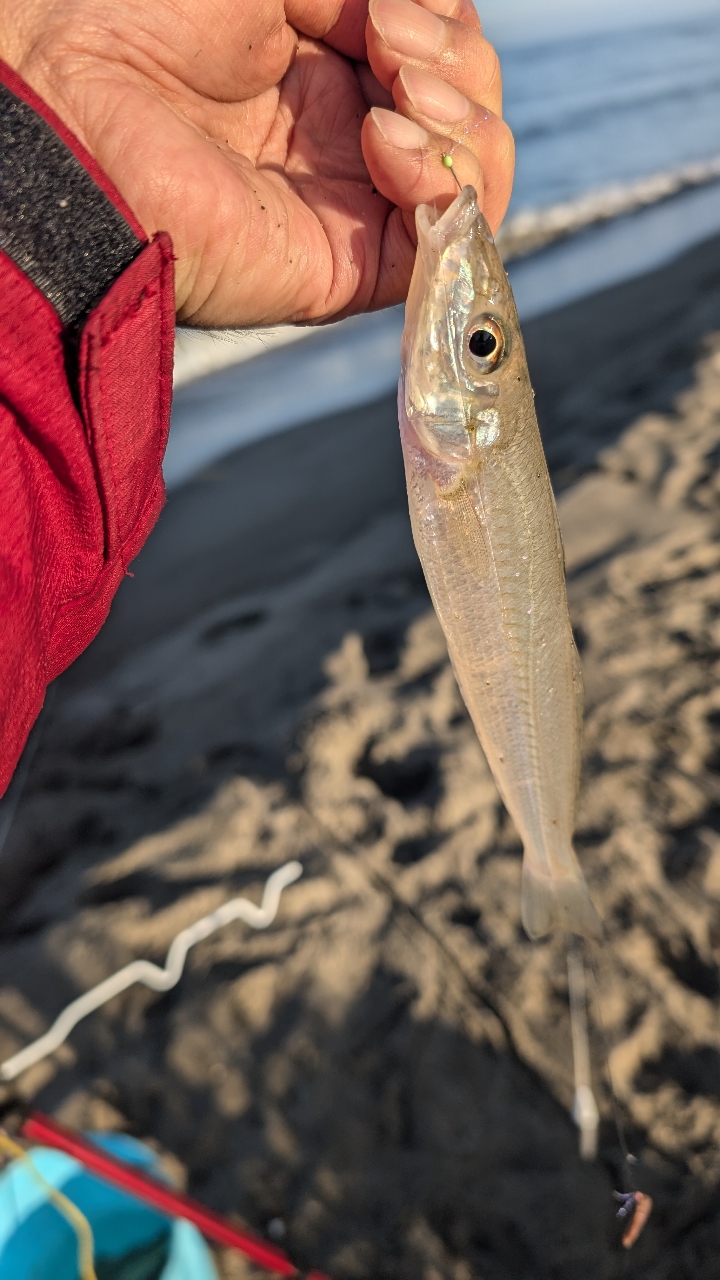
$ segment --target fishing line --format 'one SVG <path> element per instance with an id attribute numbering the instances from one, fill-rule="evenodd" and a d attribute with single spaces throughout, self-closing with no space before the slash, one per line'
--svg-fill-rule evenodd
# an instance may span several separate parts
<path id="1" fill-rule="evenodd" d="M 585 1161 L 597 1158 L 600 1114 L 592 1088 L 591 1056 L 588 1029 L 588 1004 L 582 939 L 569 940 L 567 952 L 568 992 L 575 1090 L 572 1114 L 580 1132 L 580 1155 Z M 622 1243 L 626 1249 L 632 1247 L 642 1230 L 652 1209 L 652 1199 L 637 1189 L 630 1171 L 635 1159 L 629 1152 L 611 1067 L 609 1045 L 599 1000 L 599 978 L 588 950 L 588 959 L 610 1093 L 612 1114 L 623 1163 L 622 1185 L 633 1189 L 613 1193 L 621 1206 L 616 1215 L 626 1223 Z M 429 316 L 439 331 L 433 343 L 440 356 L 445 356 L 454 375 L 462 409 L 465 429 L 471 434 L 471 421 L 466 400 L 466 389 L 462 366 L 462 344 L 466 333 L 458 335 L 456 311 L 452 306 L 448 277 L 450 264 L 439 238 L 431 245 L 439 259 L 438 294 L 434 294 L 434 276 L 427 283 L 433 288 L 426 306 L 439 307 L 442 292 L 445 300 L 445 316 Z M 452 140 L 451 146 L 439 156 L 444 167 L 450 170 L 460 192 L 464 190 L 454 166 L 454 150 L 459 141 Z M 435 214 L 435 229 L 439 220 L 437 186 L 431 166 L 431 200 Z M 429 146 L 423 152 L 429 161 L 434 157 Z M 471 454 L 475 452 L 477 441 L 472 437 Z M 462 136 L 466 138 L 470 131 L 468 126 Z M 444 342 L 448 343 L 448 352 L 443 351 Z"/>
<path id="2" fill-rule="evenodd" d="M 459 367 L 456 352 L 456 337 L 454 317 L 450 303 L 450 296 L 447 279 L 447 266 L 444 254 L 438 253 L 440 277 L 445 298 L 445 303 L 448 333 L 448 352 L 460 393 L 466 430 L 468 422 L 468 411 L 463 384 L 461 367 Z M 444 167 L 449 168 L 461 194 L 463 188 L 454 168 L 453 151 L 456 144 L 454 140 L 449 151 L 441 153 L 441 162 Z M 433 168 L 431 163 L 430 171 L 432 186 L 432 203 L 435 215 L 435 227 L 440 217 L 437 199 L 437 188 L 435 184 Z M 434 162 L 438 153 L 427 148 L 425 152 L 426 157 Z"/>
<path id="3" fill-rule="evenodd" d="M 599 1113 L 592 1087 L 590 1047 L 588 1031 L 585 977 L 581 946 L 578 940 L 571 939 L 567 947 L 568 986 L 575 1089 L 572 1114 L 580 1133 L 580 1155 L 583 1160 L 594 1160 L 597 1156 Z"/>
<path id="4" fill-rule="evenodd" d="M 587 996 L 583 958 L 583 939 L 568 943 L 567 952 L 568 984 L 575 1087 L 573 1116 L 580 1131 L 580 1152 L 583 1159 L 594 1159 L 597 1154 L 597 1137 L 600 1118 L 596 1100 L 592 1091 L 590 1047 L 587 1016 Z M 623 1158 L 623 1177 L 633 1191 L 637 1190 L 629 1171 L 636 1158 L 629 1152 L 610 1064 L 609 1042 L 602 1015 L 599 996 L 600 983 L 594 960 L 587 945 L 586 950 L 593 988 L 595 1009 L 601 1037 L 609 1087 L 613 1120 Z M 460 190 L 464 189 L 455 170 L 453 153 L 456 146 L 463 145 L 462 141 L 453 140 L 451 148 L 441 156 L 443 165 L 450 170 Z M 467 139 L 471 131 L 478 128 L 482 121 L 474 120 L 463 132 L 462 139 Z"/>
<path id="5" fill-rule="evenodd" d="M 573 1117 L 580 1132 L 580 1156 L 585 1160 L 594 1160 L 597 1155 L 600 1114 L 592 1088 L 591 1059 L 587 1012 L 587 995 L 582 940 L 569 941 L 567 949 L 568 988 L 575 1090 L 574 1094 Z M 599 983 L 590 958 L 590 965 L 609 1085 L 613 1118 L 623 1159 L 625 1184 L 631 1183 L 629 1168 L 633 1160 L 628 1150 L 610 1065 L 609 1047 L 599 1004 Z M 445 297 L 450 352 L 467 426 L 468 412 L 462 376 L 455 359 L 457 346 L 453 313 L 450 304 L 446 261 L 441 254 L 440 276 Z M 461 193 L 463 188 L 454 167 L 453 150 L 462 143 L 452 140 L 452 146 L 441 155 L 442 165 L 450 170 Z M 437 190 L 433 181 L 433 205 L 437 221 L 438 217 Z M 470 131 L 468 127 L 462 137 L 467 137 Z M 430 148 L 426 154 L 430 158 Z"/>
<path id="6" fill-rule="evenodd" d="M 472 452 L 476 447 L 476 442 L 468 407 L 464 382 L 464 371 L 455 351 L 461 348 L 457 341 L 454 315 L 451 309 L 446 276 L 447 267 L 443 256 L 441 263 L 441 277 L 444 289 L 449 332 L 451 332 L 453 341 L 449 341 L 449 352 L 458 387 L 463 408 L 464 424 L 471 440 Z M 448 150 L 441 153 L 441 164 L 452 173 L 460 194 L 465 189 L 458 176 L 454 165 L 454 153 L 457 147 L 462 147 L 472 131 L 476 131 L 480 127 L 481 120 L 473 120 L 461 133 L 460 139 L 450 138 L 451 145 Z M 438 222 L 437 192 L 434 186 L 433 195 L 433 205 Z"/>
<path id="7" fill-rule="evenodd" d="M 616 1205 L 616 1218 L 623 1223 L 622 1244 L 626 1251 L 623 1274 L 628 1274 L 630 1261 L 628 1252 L 642 1233 L 653 1208 L 652 1198 L 638 1189 L 631 1171 L 636 1158 L 629 1152 L 610 1062 L 609 1042 L 600 1006 L 599 979 L 589 942 L 579 937 L 570 937 L 567 948 L 568 982 L 575 1088 L 575 1094 L 572 1115 L 580 1131 L 580 1157 L 586 1160 L 594 1160 L 597 1156 L 599 1113 L 591 1085 L 591 1066 L 590 1043 L 588 1036 L 584 949 L 593 989 L 597 1024 L 600 1031 L 610 1092 L 611 1110 L 619 1145 L 623 1156 L 621 1177 L 622 1191 L 612 1190 Z"/>
<path id="8" fill-rule="evenodd" d="M 443 153 L 442 158 L 443 165 L 450 170 L 457 184 L 459 191 L 462 192 L 463 188 L 457 175 L 454 168 L 454 163 L 452 154 L 448 153 Z"/>
<path id="9" fill-rule="evenodd" d="M 590 1048 L 587 1014 L 587 996 L 583 958 L 583 940 L 578 938 L 575 942 L 570 941 L 567 948 L 568 985 L 575 1088 L 573 1116 L 580 1131 L 580 1154 L 583 1159 L 591 1160 L 596 1157 L 600 1115 L 592 1089 Z M 637 1189 L 629 1171 L 636 1159 L 629 1151 L 610 1064 L 609 1042 L 602 1015 L 599 995 L 600 983 L 594 960 L 588 946 L 586 950 L 594 994 L 594 1004 L 603 1047 L 603 1054 L 609 1087 L 613 1120 L 623 1158 L 623 1175 L 625 1182 L 633 1191 Z M 461 192 L 463 188 L 455 170 L 453 153 L 456 147 L 464 144 L 454 139 L 451 148 L 441 156 L 443 165 L 451 171 Z M 478 129 L 481 122 L 477 119 L 463 131 L 462 138 L 466 140 L 472 129 Z"/>
<path id="10" fill-rule="evenodd" d="M 586 956 L 593 986 L 593 1005 L 602 1043 L 604 1061 L 608 1079 L 613 1120 L 623 1160 L 623 1179 L 627 1187 L 633 1191 L 639 1190 L 631 1173 L 632 1166 L 637 1163 L 637 1159 L 628 1149 L 625 1127 L 620 1112 L 617 1093 L 614 1083 L 610 1059 L 610 1047 L 601 1007 L 599 969 L 591 950 L 590 944 L 586 943 Z"/>
<path id="11" fill-rule="evenodd" d="M 630 1171 L 637 1159 L 629 1151 L 611 1068 L 609 1038 L 605 1027 L 600 1000 L 600 982 L 597 967 L 587 940 L 574 938 L 567 945 L 568 984 L 571 1031 L 575 1080 L 575 1099 L 572 1113 L 581 1134 L 581 1156 L 585 1159 L 594 1159 L 597 1153 L 597 1134 L 599 1115 L 595 1098 L 592 1092 L 590 1044 L 587 1021 L 586 970 L 589 974 L 593 988 L 593 1005 L 597 1027 L 601 1037 L 603 1059 L 608 1081 L 612 1116 L 623 1161 L 623 1178 L 632 1192 L 638 1190 Z M 584 951 L 587 968 L 583 961 Z"/>

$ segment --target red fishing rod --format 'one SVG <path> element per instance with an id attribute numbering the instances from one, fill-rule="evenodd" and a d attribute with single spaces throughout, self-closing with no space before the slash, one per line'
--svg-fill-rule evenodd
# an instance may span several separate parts
<path id="1" fill-rule="evenodd" d="M 240 1229 L 223 1217 L 190 1197 L 167 1186 L 107 1152 L 84 1137 L 40 1112 L 32 1111 L 23 1122 L 20 1132 L 27 1140 L 61 1150 L 78 1160 L 83 1166 L 103 1179 L 167 1214 L 192 1222 L 206 1238 L 216 1243 L 236 1249 L 264 1269 L 286 1277 L 306 1276 L 306 1280 L 330 1280 L 322 1272 L 302 1273 L 285 1252 L 267 1243 L 259 1237 Z"/>

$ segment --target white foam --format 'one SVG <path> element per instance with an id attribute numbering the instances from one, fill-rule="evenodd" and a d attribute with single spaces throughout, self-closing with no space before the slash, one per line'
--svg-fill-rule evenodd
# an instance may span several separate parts
<path id="1" fill-rule="evenodd" d="M 576 199 L 540 209 L 525 209 L 508 218 L 498 232 L 497 245 L 506 262 L 573 235 L 580 231 L 665 201 L 685 191 L 717 182 L 720 178 L 720 155 L 709 160 L 686 165 L 674 171 L 660 172 L 624 185 L 617 184 L 586 193 Z"/>
<path id="2" fill-rule="evenodd" d="M 509 263 L 509 274 L 521 320 L 526 321 L 611 286 L 655 270 L 676 258 L 683 252 L 720 231 L 720 182 L 687 192 L 674 199 L 654 204 L 628 217 L 614 219 L 576 236 L 565 239 L 540 252 Z"/>

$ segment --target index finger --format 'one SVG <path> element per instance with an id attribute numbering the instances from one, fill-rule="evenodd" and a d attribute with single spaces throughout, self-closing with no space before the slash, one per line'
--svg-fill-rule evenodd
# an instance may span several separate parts
<path id="1" fill-rule="evenodd" d="M 460 17 L 447 17 L 432 10 L 429 3 L 420 4 L 410 0 L 370 0 L 367 40 L 370 65 L 380 84 L 387 89 L 391 88 L 401 68 L 406 65 L 416 66 L 448 82 L 470 99 L 483 105 L 499 116 L 502 108 L 502 94 L 499 61 L 494 48 L 482 35 L 479 20 L 465 21 L 459 8 Z M 438 8 L 440 0 L 431 0 L 434 9 Z"/>
<path id="2" fill-rule="evenodd" d="M 368 13 L 368 0 L 285 0 L 286 21 L 299 32 L 313 38 L 322 40 L 338 52 L 357 61 L 367 61 L 366 28 Z M 424 8 L 437 14 L 458 19 L 470 27 L 480 30 L 480 21 L 472 0 L 419 0 Z"/>

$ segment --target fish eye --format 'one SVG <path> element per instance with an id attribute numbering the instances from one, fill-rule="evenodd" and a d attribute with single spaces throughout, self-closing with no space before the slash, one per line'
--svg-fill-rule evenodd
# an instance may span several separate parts
<path id="1" fill-rule="evenodd" d="M 489 315 L 485 315 L 474 321 L 469 327 L 467 339 L 468 350 L 473 362 L 481 373 L 488 373 L 497 367 L 504 354 L 505 342 L 503 331 L 497 321 Z"/>

